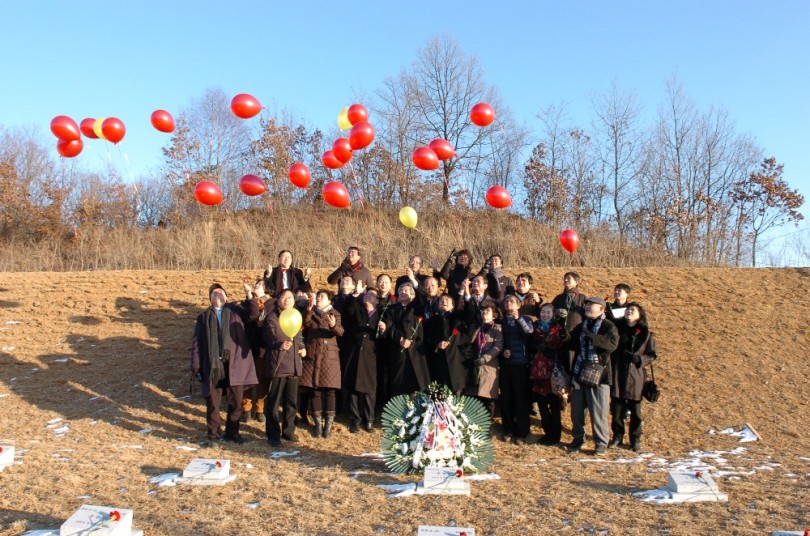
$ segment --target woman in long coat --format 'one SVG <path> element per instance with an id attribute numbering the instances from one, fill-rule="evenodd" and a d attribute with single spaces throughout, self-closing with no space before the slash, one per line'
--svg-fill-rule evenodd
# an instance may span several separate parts
<path id="1" fill-rule="evenodd" d="M 482 401 L 489 411 L 491 418 L 495 415 L 495 401 L 499 396 L 499 356 L 503 348 L 503 336 L 500 325 L 495 324 L 498 314 L 496 307 L 492 303 L 488 303 L 481 309 L 478 320 L 469 328 L 470 343 L 468 355 L 469 374 L 465 394 L 478 397 Z"/>
<path id="2" fill-rule="evenodd" d="M 415 291 L 411 283 L 404 283 L 398 290 L 398 304 L 388 310 L 385 321 L 379 324 L 379 329 L 392 344 L 388 356 L 390 396 L 396 396 L 402 394 L 409 394 L 426 388 L 430 381 L 426 358 L 423 346 L 423 318 L 418 314 L 415 299 Z"/>
<path id="3" fill-rule="evenodd" d="M 301 387 L 312 391 L 312 405 L 315 424 L 314 431 L 315 437 L 329 437 L 334 420 L 336 405 L 336 392 L 341 386 L 340 359 L 337 338 L 344 335 L 344 329 L 341 323 L 341 315 L 331 304 L 331 293 L 322 289 L 316 294 L 314 307 L 305 324 L 306 356 L 303 360 Z"/>
<path id="4" fill-rule="evenodd" d="M 295 418 L 297 410 L 298 389 L 302 372 L 302 359 L 306 354 L 303 338 L 300 330 L 291 339 L 281 328 L 280 317 L 283 312 L 294 307 L 295 299 L 293 292 L 286 288 L 277 298 L 271 311 L 269 311 L 263 328 L 263 334 L 267 351 L 266 374 L 270 381 L 268 398 L 265 405 L 266 420 L 265 424 L 268 441 L 272 447 L 282 447 L 281 438 L 291 442 L 296 442 L 295 431 Z M 302 320 L 305 324 L 307 312 Z"/>
<path id="5" fill-rule="evenodd" d="M 637 452 L 641 451 L 640 440 L 642 432 L 641 399 L 645 378 L 645 367 L 657 359 L 654 337 L 647 324 L 646 313 L 641 305 L 634 302 L 627 306 L 624 317 L 615 322 L 619 333 L 619 344 L 611 359 L 613 370 L 613 383 L 611 387 L 611 425 L 613 437 L 608 447 L 616 447 L 622 443 L 625 432 L 625 412 L 630 412 L 630 447 Z"/>
<path id="6" fill-rule="evenodd" d="M 467 348 L 469 341 L 466 324 L 463 319 L 464 315 L 462 311 L 454 311 L 454 301 L 448 294 L 444 294 L 438 298 L 438 313 L 430 317 L 425 323 L 425 344 L 431 381 L 439 382 L 449 387 L 454 394 L 459 395 L 464 389 L 467 383 L 467 369 L 465 365 L 467 358 Z"/>
<path id="7" fill-rule="evenodd" d="M 362 300 L 354 299 L 348 304 L 347 313 L 354 328 L 348 335 L 351 341 L 351 349 L 349 359 L 343 372 L 342 384 L 349 397 L 348 404 L 350 419 L 350 432 L 354 433 L 362 426 L 367 431 L 372 431 L 374 419 L 378 377 L 377 373 L 378 353 L 381 347 L 378 331 L 382 310 L 379 304 L 379 295 L 375 289 L 368 289 L 363 295 Z"/>

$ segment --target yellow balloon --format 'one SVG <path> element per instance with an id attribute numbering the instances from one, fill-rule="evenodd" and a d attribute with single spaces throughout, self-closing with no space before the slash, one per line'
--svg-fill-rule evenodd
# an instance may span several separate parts
<path id="1" fill-rule="evenodd" d="M 93 131 L 99 139 L 106 139 L 102 132 L 102 124 L 106 118 L 98 118 L 94 121 L 93 126 Z"/>
<path id="2" fill-rule="evenodd" d="M 299 311 L 293 307 L 285 310 L 279 315 L 279 323 L 282 330 L 286 335 L 292 339 L 300 331 L 302 323 L 302 317 Z"/>
<path id="3" fill-rule="evenodd" d="M 416 210 L 409 206 L 406 206 L 401 209 L 399 213 L 399 219 L 402 224 L 408 228 L 415 229 L 417 225 L 418 216 Z"/>
<path id="4" fill-rule="evenodd" d="M 346 130 L 351 128 L 352 126 L 348 118 L 348 113 L 349 107 L 345 107 L 339 112 L 338 119 L 338 125 L 340 130 Z"/>

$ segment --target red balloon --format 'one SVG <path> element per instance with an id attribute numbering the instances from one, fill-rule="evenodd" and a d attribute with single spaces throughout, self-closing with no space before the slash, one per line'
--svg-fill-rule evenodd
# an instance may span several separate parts
<path id="1" fill-rule="evenodd" d="M 211 206 L 216 205 L 222 202 L 223 198 L 221 190 L 214 182 L 208 181 L 201 181 L 195 186 L 194 193 L 195 197 L 200 203 Z"/>
<path id="2" fill-rule="evenodd" d="M 433 170 L 439 167 L 439 160 L 435 152 L 429 147 L 418 147 L 413 151 L 412 159 L 417 168 L 424 170 Z"/>
<path id="3" fill-rule="evenodd" d="M 53 118 L 50 125 L 52 133 L 59 139 L 67 141 L 79 140 L 81 136 L 81 132 L 79 127 L 73 119 L 67 116 L 61 115 Z"/>
<path id="4" fill-rule="evenodd" d="M 566 229 L 561 232 L 559 240 L 562 247 L 566 250 L 573 254 L 579 246 L 579 238 L 578 234 L 574 230 Z"/>
<path id="5" fill-rule="evenodd" d="M 350 147 L 355 150 L 359 150 L 364 148 L 371 144 L 375 136 L 375 131 L 373 126 L 366 121 L 360 121 L 352 127 L 349 135 Z"/>
<path id="6" fill-rule="evenodd" d="M 324 166 L 330 169 L 337 169 L 345 165 L 341 161 L 337 159 L 332 150 L 328 150 L 322 154 L 322 162 Z"/>
<path id="7" fill-rule="evenodd" d="M 486 200 L 488 204 L 494 208 L 500 209 L 509 207 L 512 203 L 511 195 L 503 186 L 493 186 L 486 191 Z"/>
<path id="8" fill-rule="evenodd" d="M 111 116 L 103 121 L 101 129 L 103 134 L 106 139 L 115 144 L 119 142 L 124 138 L 126 131 L 124 124 L 120 119 Z"/>
<path id="9" fill-rule="evenodd" d="M 231 100 L 231 109 L 236 116 L 245 119 L 251 118 L 253 117 L 261 112 L 262 106 L 259 101 L 249 94 L 238 94 Z"/>
<path id="10" fill-rule="evenodd" d="M 247 174 L 242 177 L 239 182 L 239 188 L 245 195 L 252 196 L 262 195 L 267 189 L 266 183 L 258 176 L 251 174 Z"/>
<path id="11" fill-rule="evenodd" d="M 325 184 L 323 188 L 322 193 L 325 202 L 332 206 L 339 208 L 347 208 L 350 204 L 350 200 L 348 192 L 345 186 L 340 182 L 336 181 L 332 181 Z"/>
<path id="12" fill-rule="evenodd" d="M 432 141 L 429 146 L 436 154 L 439 160 L 446 160 L 451 158 L 455 156 L 455 150 L 451 143 L 444 139 L 439 138 Z"/>
<path id="13" fill-rule="evenodd" d="M 171 114 L 167 111 L 160 109 L 154 111 L 151 116 L 151 123 L 154 128 L 161 132 L 170 133 L 174 131 L 175 127 L 175 121 Z"/>
<path id="14" fill-rule="evenodd" d="M 57 150 L 60 155 L 66 158 L 71 158 L 76 156 L 81 153 L 83 147 L 83 143 L 81 139 L 73 140 L 68 141 L 68 140 L 61 139 L 57 141 Z"/>
<path id="15" fill-rule="evenodd" d="M 363 121 L 367 121 L 369 116 L 367 109 L 361 104 L 356 103 L 350 106 L 347 113 L 347 117 L 351 125 L 354 125 L 359 122 Z"/>
<path id="16" fill-rule="evenodd" d="M 343 164 L 348 163 L 352 156 L 352 148 L 349 139 L 344 137 L 341 137 L 334 141 L 332 148 L 332 152 L 335 158 Z"/>
<path id="17" fill-rule="evenodd" d="M 294 163 L 290 168 L 288 174 L 290 180 L 297 188 L 307 188 L 308 185 L 311 179 L 311 173 L 308 167 L 302 163 Z"/>
<path id="18" fill-rule="evenodd" d="M 95 118 L 84 118 L 80 123 L 80 130 L 82 134 L 86 137 L 90 139 L 98 139 L 98 137 L 93 130 L 93 126 L 95 122 Z"/>
<path id="19" fill-rule="evenodd" d="M 488 103 L 478 103 L 471 109 L 470 116 L 471 121 L 477 126 L 484 127 L 492 123 L 496 117 L 494 109 Z"/>

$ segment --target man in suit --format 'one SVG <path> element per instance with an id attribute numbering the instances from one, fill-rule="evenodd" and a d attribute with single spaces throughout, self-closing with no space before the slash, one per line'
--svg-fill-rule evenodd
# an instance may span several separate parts
<path id="1" fill-rule="evenodd" d="M 289 289 L 294 293 L 300 290 L 308 293 L 312 291 L 309 281 L 311 271 L 307 266 L 302 270 L 292 266 L 292 255 L 290 251 L 286 250 L 282 250 L 278 256 L 278 265 L 274 267 L 268 266 L 267 270 L 264 272 L 265 290 L 273 296 L 278 296 L 282 290 Z"/>

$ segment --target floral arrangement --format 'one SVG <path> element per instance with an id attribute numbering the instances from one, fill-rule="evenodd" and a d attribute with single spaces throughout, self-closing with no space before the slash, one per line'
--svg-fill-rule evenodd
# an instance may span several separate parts
<path id="1" fill-rule="evenodd" d="M 448 387 L 434 382 L 412 399 L 407 394 L 392 398 L 386 405 L 382 413 L 383 436 L 381 448 L 385 464 L 394 472 L 406 474 L 422 474 L 426 466 L 447 467 L 457 467 L 462 473 L 486 470 L 493 463 L 494 451 L 489 434 L 490 416 L 483 404 L 477 399 L 465 396 L 455 397 Z"/>

